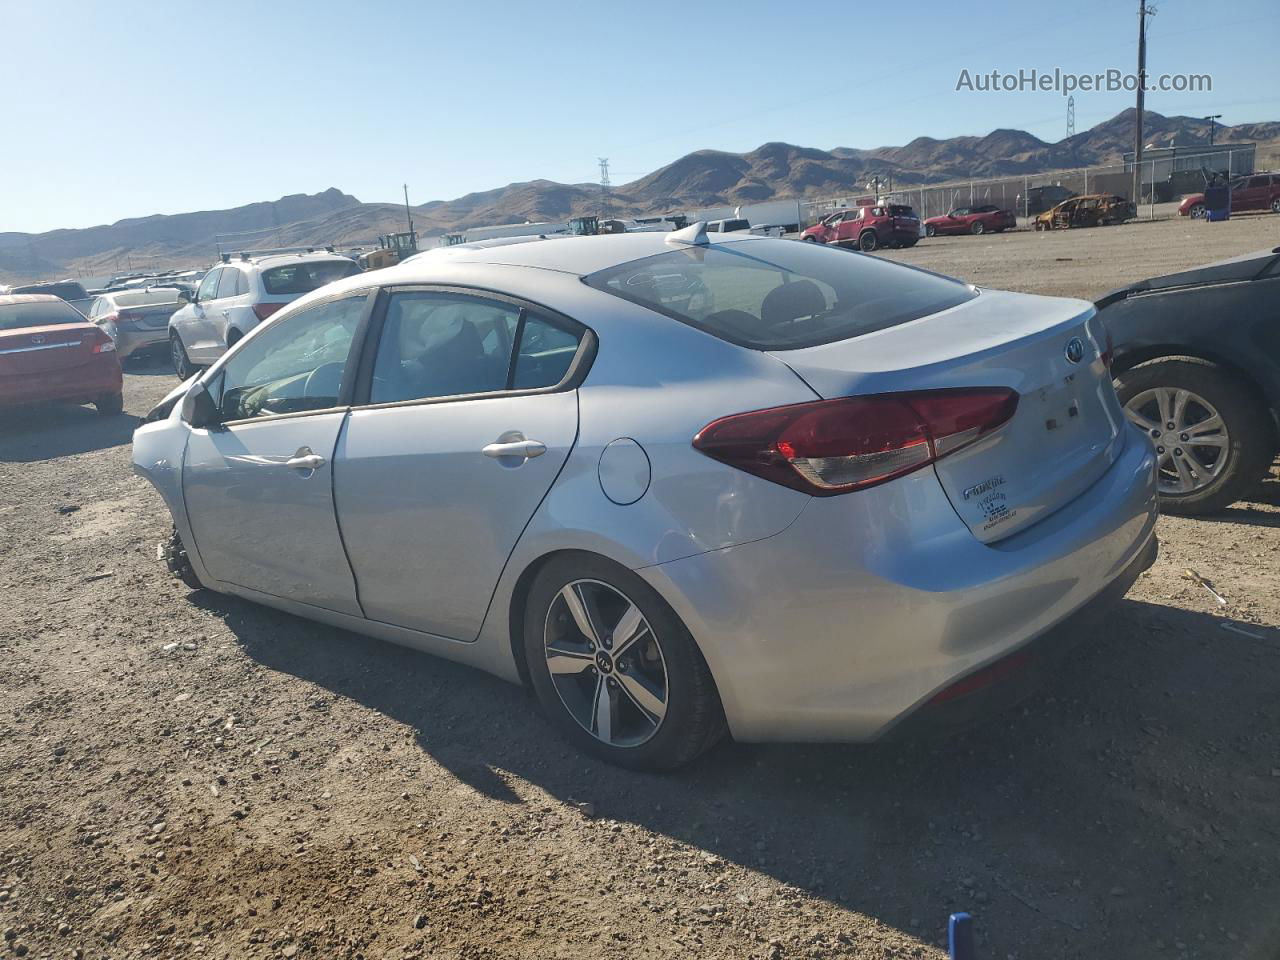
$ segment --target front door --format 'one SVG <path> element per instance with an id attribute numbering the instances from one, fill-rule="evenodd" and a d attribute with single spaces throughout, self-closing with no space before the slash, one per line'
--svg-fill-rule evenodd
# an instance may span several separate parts
<path id="1" fill-rule="evenodd" d="M 346 415 L 345 399 L 353 340 L 368 297 L 361 295 L 318 303 L 265 329 L 205 381 L 218 401 L 222 424 L 209 429 L 192 429 L 183 465 L 184 500 L 199 558 L 215 579 L 264 593 L 357 616 L 361 613 L 335 516 L 332 490 L 334 453 Z"/>
<path id="2" fill-rule="evenodd" d="M 189 317 L 183 320 L 181 332 L 189 360 L 198 365 L 209 365 L 220 355 L 215 322 L 216 317 L 214 311 L 219 281 L 224 269 L 220 267 L 209 271 L 203 279 L 197 291 L 195 300 L 186 310 L 190 310 Z"/>
<path id="3" fill-rule="evenodd" d="M 519 536 L 555 480 L 577 439 L 577 398 L 571 373 L 587 332 L 574 322 L 492 297 L 440 291 L 404 291 L 389 296 L 368 392 L 368 406 L 353 409 L 335 455 L 335 504 L 366 617 L 452 639 L 470 641 L 477 636 L 496 583 Z"/>

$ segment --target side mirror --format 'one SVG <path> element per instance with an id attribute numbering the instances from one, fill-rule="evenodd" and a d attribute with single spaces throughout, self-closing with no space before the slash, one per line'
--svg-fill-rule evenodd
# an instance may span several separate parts
<path id="1" fill-rule="evenodd" d="M 177 292 L 177 301 L 183 303 L 190 303 L 194 302 L 194 293 L 184 288 L 179 288 Z"/>
<path id="2" fill-rule="evenodd" d="M 211 395 L 203 383 L 197 382 L 187 391 L 182 402 L 180 418 L 190 426 L 196 428 L 205 428 L 213 426 L 220 422 L 220 412 Z"/>

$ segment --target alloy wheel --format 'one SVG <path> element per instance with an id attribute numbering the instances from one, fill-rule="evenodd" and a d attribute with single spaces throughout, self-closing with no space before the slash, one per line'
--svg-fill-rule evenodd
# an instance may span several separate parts
<path id="1" fill-rule="evenodd" d="M 1230 439 L 1226 424 L 1216 408 L 1201 396 L 1182 388 L 1158 387 L 1135 394 L 1125 406 L 1126 416 L 1152 438 L 1158 454 L 1158 489 L 1163 495 L 1183 496 L 1202 489 L 1215 481 L 1226 465 L 1230 449 Z"/>
<path id="2" fill-rule="evenodd" d="M 555 690 L 571 718 L 599 741 L 615 747 L 634 747 L 647 742 L 659 731 L 667 711 L 669 685 L 666 664 L 659 639 L 638 606 L 618 589 L 597 579 L 577 579 L 563 586 L 549 607 L 543 634 L 546 663 Z"/>

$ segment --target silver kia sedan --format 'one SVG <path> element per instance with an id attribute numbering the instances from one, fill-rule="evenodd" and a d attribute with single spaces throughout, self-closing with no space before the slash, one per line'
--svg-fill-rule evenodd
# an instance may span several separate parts
<path id="1" fill-rule="evenodd" d="M 155 409 L 134 437 L 134 466 L 165 498 L 175 527 L 162 555 L 184 581 L 456 660 L 530 687 L 564 735 L 603 759 L 636 768 L 669 769 L 697 757 L 726 733 L 745 741 L 861 741 L 960 722 L 1005 700 L 1065 652 L 1107 601 L 1121 595 L 1156 556 L 1155 455 L 1148 438 L 1126 421 L 1109 378 L 1109 348 L 1091 303 L 991 291 L 859 253 L 739 233 L 711 237 L 698 224 L 675 233 L 497 241 L 447 248 L 326 286 L 289 305 Z"/>

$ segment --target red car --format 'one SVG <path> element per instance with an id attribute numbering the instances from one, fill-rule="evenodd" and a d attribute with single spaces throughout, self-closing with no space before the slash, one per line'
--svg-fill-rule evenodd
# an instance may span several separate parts
<path id="1" fill-rule="evenodd" d="M 1280 174 L 1265 173 L 1238 178 L 1230 183 L 1232 213 L 1240 212 L 1270 210 L 1280 214 Z M 1185 196 L 1178 209 L 1180 215 L 1199 219 L 1206 215 L 1207 210 L 1203 192 Z"/>
<path id="2" fill-rule="evenodd" d="M 50 295 L 0 295 L 0 407 L 49 403 L 94 404 L 101 415 L 116 415 L 122 411 L 122 370 L 112 338 L 66 302 Z"/>
<path id="3" fill-rule="evenodd" d="M 832 214 L 802 232 L 801 239 L 808 242 L 818 242 L 843 246 L 855 246 L 864 251 L 873 251 L 881 247 L 912 247 L 918 241 L 920 234 L 920 219 L 911 206 L 896 204 L 882 204 L 853 208 Z"/>
<path id="4" fill-rule="evenodd" d="M 926 236 L 954 234 L 970 234 L 979 235 L 989 232 L 997 232 L 1016 227 L 1016 218 L 1013 212 L 991 204 L 970 207 L 958 208 L 945 215 L 925 219 Z"/>

